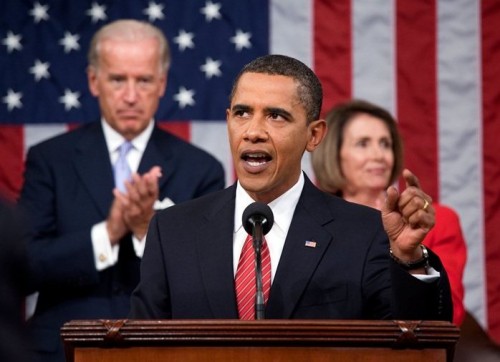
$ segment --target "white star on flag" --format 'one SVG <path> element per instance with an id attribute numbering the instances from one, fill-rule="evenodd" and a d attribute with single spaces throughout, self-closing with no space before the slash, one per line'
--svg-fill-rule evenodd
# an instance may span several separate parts
<path id="1" fill-rule="evenodd" d="M 86 14 L 90 16 L 92 20 L 92 23 L 95 23 L 101 20 L 103 21 L 107 19 L 107 16 L 105 12 L 106 8 L 106 6 L 105 5 L 101 5 L 95 2 L 93 2 L 91 6 L 91 8 L 86 11 Z"/>
<path id="2" fill-rule="evenodd" d="M 178 102 L 179 103 L 179 107 L 183 109 L 184 108 L 188 105 L 193 106 L 195 103 L 194 98 L 194 94 L 195 94 L 194 90 L 189 90 L 184 87 L 181 86 L 178 93 L 174 95 L 174 100 Z"/>
<path id="3" fill-rule="evenodd" d="M 6 38 L 3 39 L 2 43 L 7 47 L 7 51 L 10 53 L 14 50 L 19 50 L 19 52 L 22 48 L 21 42 L 22 36 L 18 34 L 14 34 L 11 30 L 7 34 Z"/>
<path id="4" fill-rule="evenodd" d="M 220 65 L 221 67 L 221 61 L 217 60 L 214 60 L 210 58 L 207 58 L 205 64 L 203 64 L 200 68 L 205 74 L 206 78 L 209 79 L 213 77 L 214 76 L 221 76 Z"/>
<path id="5" fill-rule="evenodd" d="M 251 33 L 247 32 L 243 32 L 242 30 L 238 29 L 236 32 L 235 36 L 231 37 L 231 42 L 234 43 L 237 51 L 241 51 L 244 48 L 251 48 L 250 37 L 251 37 Z"/>
<path id="6" fill-rule="evenodd" d="M 30 69 L 30 73 L 34 75 L 35 79 L 38 83 L 42 78 L 47 78 L 47 80 L 50 76 L 50 75 L 48 71 L 49 66 L 50 66 L 48 62 L 42 62 L 38 59 L 36 59 L 34 64 Z"/>
<path id="7" fill-rule="evenodd" d="M 64 95 L 60 97 L 59 98 L 59 102 L 64 104 L 66 112 L 72 109 L 73 108 L 78 108 L 80 107 L 80 103 L 78 99 L 81 93 L 77 92 L 73 92 L 69 89 L 65 89 Z"/>
<path id="8" fill-rule="evenodd" d="M 211 1 L 207 1 L 204 7 L 200 9 L 200 12 L 205 15 L 205 18 L 207 22 L 209 22 L 214 19 L 220 19 L 221 17 L 220 11 L 221 5 L 220 3 L 212 3 Z"/>
<path id="9" fill-rule="evenodd" d="M 194 48 L 194 43 L 193 41 L 194 35 L 193 33 L 189 33 L 181 29 L 178 34 L 174 39 L 174 43 L 178 44 L 179 48 L 180 51 L 184 51 L 187 48 Z"/>
<path id="10" fill-rule="evenodd" d="M 164 5 L 162 4 L 158 4 L 154 2 L 149 2 L 149 4 L 147 8 L 143 11 L 148 17 L 150 22 L 153 22 L 158 19 L 163 19 L 164 17 L 163 11 Z"/>
<path id="11" fill-rule="evenodd" d="M 36 2 L 33 7 L 30 11 L 29 13 L 32 17 L 33 16 L 35 24 L 41 22 L 39 21 L 46 20 L 46 22 L 49 18 L 48 13 L 49 6 L 47 5 L 42 5 L 38 2 Z"/>
<path id="12" fill-rule="evenodd" d="M 8 111 L 12 111 L 15 108 L 21 108 L 22 106 L 21 100 L 22 96 L 22 92 L 15 92 L 11 89 L 9 89 L 7 95 L 3 97 L 3 103 L 6 103 Z"/>
<path id="13" fill-rule="evenodd" d="M 65 32 L 64 37 L 59 42 L 64 48 L 65 53 L 69 53 L 72 50 L 77 50 L 81 47 L 78 43 L 79 38 L 80 38 L 78 34 L 72 34 L 69 32 Z"/>

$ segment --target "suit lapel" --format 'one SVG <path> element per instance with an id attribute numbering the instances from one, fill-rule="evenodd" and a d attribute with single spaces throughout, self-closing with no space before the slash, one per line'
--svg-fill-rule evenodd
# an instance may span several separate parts
<path id="1" fill-rule="evenodd" d="M 276 274 L 272 285 L 269 299 L 266 309 L 266 318 L 282 318 L 287 319 L 291 317 L 295 307 L 307 286 L 312 275 L 332 240 L 332 235 L 321 227 L 332 220 L 332 216 L 326 204 L 322 193 L 313 186 L 306 177 L 304 189 L 297 205 L 285 243 Z M 306 241 L 313 242 L 306 245 Z"/>
<path id="2" fill-rule="evenodd" d="M 160 166 L 162 169 L 162 175 L 159 181 L 159 189 L 161 190 L 167 179 L 168 180 L 173 171 L 169 166 L 172 155 L 170 142 L 166 139 L 162 139 L 162 131 L 156 126 L 155 126 L 146 147 L 139 165 L 138 172 L 139 174 L 143 174 L 150 170 L 154 166 Z"/>
<path id="3" fill-rule="evenodd" d="M 238 318 L 235 295 L 233 271 L 233 225 L 235 202 L 235 184 L 221 193 L 221 197 L 215 199 L 214 203 L 206 215 L 206 224 L 198 226 L 198 230 L 196 243 L 200 262 L 200 266 L 206 292 L 213 314 L 214 318 L 224 318 L 231 319 Z"/>
<path id="4" fill-rule="evenodd" d="M 108 152 L 101 126 L 99 121 L 87 128 L 75 147 L 76 156 L 74 166 L 82 182 L 88 191 L 91 198 L 97 206 L 103 217 L 107 215 L 113 198 L 112 191 L 114 183 L 112 167 L 109 158 L 105 156 Z"/>

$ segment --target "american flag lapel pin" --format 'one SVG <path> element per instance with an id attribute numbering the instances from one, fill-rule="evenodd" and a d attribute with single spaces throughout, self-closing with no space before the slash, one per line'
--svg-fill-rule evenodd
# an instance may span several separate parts
<path id="1" fill-rule="evenodd" d="M 312 240 L 307 240 L 306 239 L 305 244 L 306 247 L 315 248 L 317 245 L 316 241 Z"/>

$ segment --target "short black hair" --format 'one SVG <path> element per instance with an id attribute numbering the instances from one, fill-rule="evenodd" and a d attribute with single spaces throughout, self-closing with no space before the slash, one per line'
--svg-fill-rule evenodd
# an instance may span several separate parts
<path id="1" fill-rule="evenodd" d="M 306 111 L 308 123 L 319 119 L 322 105 L 323 92 L 321 84 L 318 78 L 310 68 L 300 61 L 294 58 L 284 55 L 272 54 L 257 58 L 243 67 L 235 79 L 230 96 L 230 102 L 233 98 L 239 81 L 242 75 L 246 73 L 257 73 L 273 75 L 280 75 L 293 78 L 297 84 L 297 90 L 298 96 Z"/>

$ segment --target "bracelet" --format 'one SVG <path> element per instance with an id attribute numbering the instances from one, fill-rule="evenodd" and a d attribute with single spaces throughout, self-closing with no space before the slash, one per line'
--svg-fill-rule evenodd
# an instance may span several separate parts
<path id="1" fill-rule="evenodd" d="M 421 249 L 423 254 L 421 258 L 415 261 L 407 262 L 400 259 L 394 255 L 392 249 L 390 249 L 390 255 L 393 260 L 406 270 L 411 270 L 418 269 L 423 267 L 427 269 L 429 266 L 429 256 L 427 248 L 424 245 L 420 244 Z"/>

